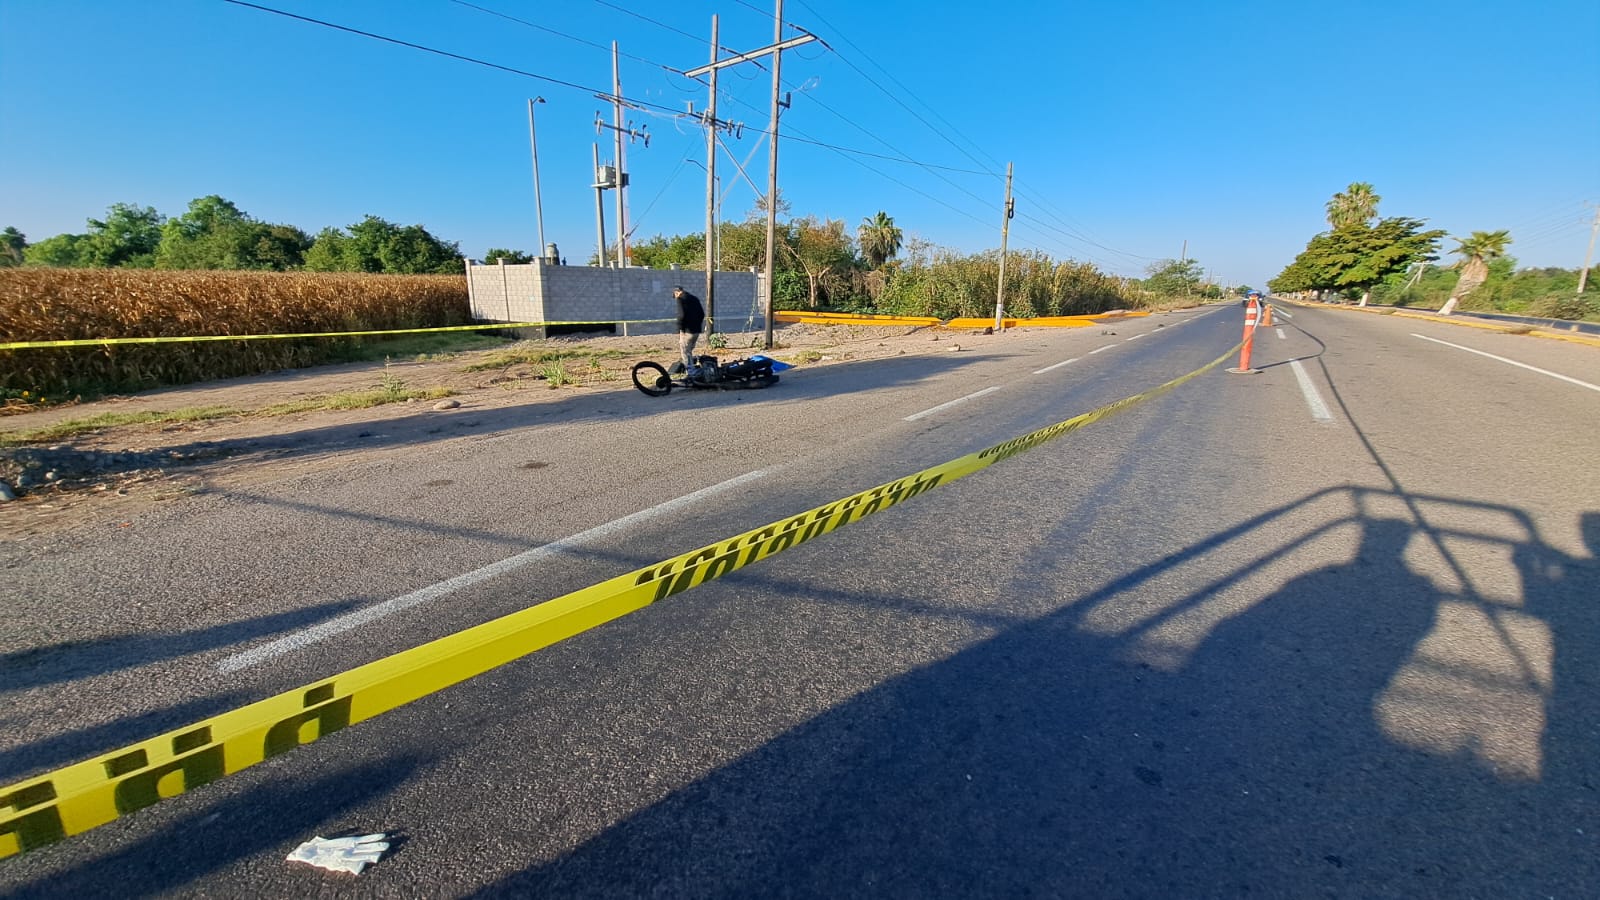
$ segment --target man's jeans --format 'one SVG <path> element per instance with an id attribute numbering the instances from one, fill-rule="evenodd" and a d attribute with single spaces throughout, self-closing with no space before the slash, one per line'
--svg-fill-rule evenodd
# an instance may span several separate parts
<path id="1" fill-rule="evenodd" d="M 681 357 L 686 371 L 694 369 L 694 349 L 700 336 L 698 333 L 678 332 Z"/>

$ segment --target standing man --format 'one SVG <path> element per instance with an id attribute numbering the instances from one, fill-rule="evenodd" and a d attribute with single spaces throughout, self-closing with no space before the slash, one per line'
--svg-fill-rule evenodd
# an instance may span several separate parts
<path id="1" fill-rule="evenodd" d="M 694 369 L 694 348 L 703 329 L 704 313 L 700 299 L 686 291 L 680 286 L 674 286 L 673 294 L 678 304 L 677 328 L 682 361 L 686 374 Z"/>

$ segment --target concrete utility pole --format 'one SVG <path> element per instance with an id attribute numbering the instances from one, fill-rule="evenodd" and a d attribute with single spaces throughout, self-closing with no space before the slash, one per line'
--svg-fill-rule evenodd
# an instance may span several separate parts
<path id="1" fill-rule="evenodd" d="M 994 330 L 998 333 L 1004 329 L 1004 291 L 1009 221 L 1014 215 L 1014 201 L 1012 197 L 1012 185 L 1013 163 L 1007 163 L 1006 189 L 1002 234 Z"/>
<path id="2" fill-rule="evenodd" d="M 598 265 L 603 268 L 606 264 L 606 258 L 604 214 L 603 192 L 607 185 L 602 177 L 598 152 L 598 144 L 593 144 L 595 181 L 593 185 L 596 191 L 597 227 L 598 244 L 597 257 Z"/>
<path id="3" fill-rule="evenodd" d="M 619 239 L 617 262 L 618 268 L 625 268 L 627 264 L 627 236 L 625 212 L 625 194 L 627 183 L 623 136 L 624 131 L 622 98 L 620 82 L 618 42 L 612 41 L 613 65 L 613 83 L 614 127 L 618 180 L 616 197 L 617 215 L 617 231 Z"/>
<path id="4" fill-rule="evenodd" d="M 532 156 L 533 175 L 536 198 L 536 212 L 539 246 L 537 255 L 542 258 L 546 256 L 547 250 L 542 215 L 542 199 L 540 186 L 535 126 L 534 103 L 545 103 L 545 99 L 541 96 L 528 100 L 528 110 L 530 130 L 530 141 Z"/>
<path id="5" fill-rule="evenodd" d="M 1183 242 L 1179 262 L 1183 263 L 1187 261 L 1187 242 L 1185 238 Z"/>
<path id="6" fill-rule="evenodd" d="M 1591 236 L 1588 245 L 1583 266 L 1580 272 L 1577 292 L 1580 297 L 1585 290 L 1596 240 L 1596 235 L 1600 233 L 1600 206 L 1597 206 L 1596 216 L 1591 228 Z"/>
<path id="7" fill-rule="evenodd" d="M 772 66 L 773 70 L 769 152 L 769 173 L 767 197 L 767 222 L 765 256 L 765 270 L 767 274 L 766 299 L 764 312 L 765 330 L 763 349 L 771 349 L 773 345 L 775 281 L 775 226 L 778 200 L 777 183 L 779 119 L 781 107 L 780 91 L 781 51 L 772 54 Z M 783 0 L 775 0 L 774 46 L 782 41 Z"/>
<path id="8" fill-rule="evenodd" d="M 714 14 L 712 18 L 711 32 L 709 97 L 706 117 L 707 129 L 707 191 L 705 303 L 707 340 L 715 331 L 714 273 L 716 262 L 714 255 L 714 244 L 716 224 L 716 186 L 715 165 L 717 142 L 716 118 L 718 58 L 720 54 L 718 16 Z"/>
<path id="9" fill-rule="evenodd" d="M 767 238 L 766 243 L 765 338 L 764 349 L 771 349 L 773 342 L 773 307 L 776 201 L 778 120 L 780 108 L 788 104 L 781 99 L 780 64 L 782 50 L 817 40 L 813 35 L 807 34 L 786 40 L 782 39 L 783 19 L 783 0 L 776 0 L 774 43 L 768 47 L 735 55 L 723 60 L 714 60 L 710 65 L 685 72 L 686 77 L 695 77 L 728 66 L 770 55 L 773 59 L 773 97 L 771 109 L 769 169 Z"/>

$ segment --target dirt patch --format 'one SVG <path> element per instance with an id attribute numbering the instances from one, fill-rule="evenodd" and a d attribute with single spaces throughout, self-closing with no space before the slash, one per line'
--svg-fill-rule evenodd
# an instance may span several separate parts
<path id="1" fill-rule="evenodd" d="M 539 351 L 567 351 L 559 363 L 514 361 L 484 369 L 484 363 L 506 358 L 507 348 L 477 351 L 440 358 L 326 366 L 140 393 L 0 417 L 0 438 L 109 413 L 165 413 L 210 407 L 232 412 L 203 420 L 106 427 L 54 441 L 0 447 L 0 539 L 48 533 L 92 522 L 115 520 L 142 507 L 219 487 L 263 482 L 350 463 L 353 455 L 372 456 L 398 451 L 372 448 L 366 439 L 381 429 L 390 448 L 405 445 L 401 429 L 436 430 L 443 418 L 472 412 L 563 401 L 578 394 L 633 390 L 628 371 L 640 358 L 668 362 L 677 354 L 675 335 L 558 337 L 507 345 L 533 356 Z M 804 367 L 944 350 L 973 331 L 935 328 L 792 325 L 776 328 L 771 357 Z M 385 389 L 400 390 L 448 389 L 458 406 L 437 411 L 433 400 L 404 401 L 359 409 L 336 409 L 266 415 L 261 411 L 287 403 Z M 728 334 L 728 346 L 710 352 L 725 360 L 760 352 L 762 333 Z"/>

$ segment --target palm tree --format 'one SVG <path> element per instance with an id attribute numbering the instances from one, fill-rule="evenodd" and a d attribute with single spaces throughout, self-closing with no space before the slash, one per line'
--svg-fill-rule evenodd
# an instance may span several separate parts
<path id="1" fill-rule="evenodd" d="M 1460 271 L 1457 283 L 1451 294 L 1449 303 L 1457 301 L 1483 284 L 1488 278 L 1488 261 L 1501 257 L 1512 240 L 1507 229 L 1493 232 L 1475 231 L 1467 239 L 1457 238 L 1458 246 L 1452 252 L 1463 258 L 1456 264 Z"/>
<path id="2" fill-rule="evenodd" d="M 902 231 L 894 224 L 894 220 L 885 211 L 881 211 L 874 217 L 864 219 L 858 231 L 858 240 L 862 254 L 865 255 L 871 267 L 875 269 L 883 266 L 887 259 L 894 256 L 902 246 Z"/>
<path id="3" fill-rule="evenodd" d="M 1369 183 L 1351 183 L 1346 190 L 1335 194 L 1326 205 L 1327 220 L 1335 230 L 1365 224 L 1375 217 L 1381 197 L 1375 193 L 1373 186 Z"/>

